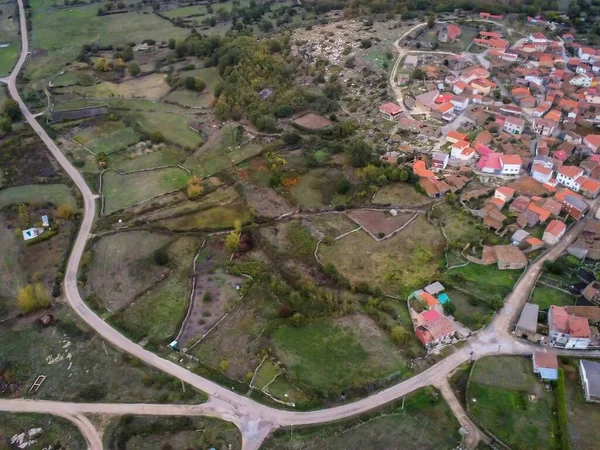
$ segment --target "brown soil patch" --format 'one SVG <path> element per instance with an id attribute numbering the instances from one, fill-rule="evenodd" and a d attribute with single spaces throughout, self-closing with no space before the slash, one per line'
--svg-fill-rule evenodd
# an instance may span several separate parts
<path id="1" fill-rule="evenodd" d="M 272 218 L 280 216 L 293 210 L 293 207 L 288 203 L 286 199 L 276 193 L 272 190 L 267 188 L 251 184 L 242 184 L 245 196 L 248 203 L 256 212 L 260 216 Z"/>
<path id="2" fill-rule="evenodd" d="M 526 176 L 507 184 L 507 188 L 508 187 L 515 189 L 517 195 L 540 196 L 546 194 L 547 190 L 543 187 L 542 183 L 541 183 L 529 176 Z"/>
<path id="3" fill-rule="evenodd" d="M 370 233 L 378 237 L 382 237 L 387 236 L 395 232 L 410 220 L 414 216 L 415 212 L 398 212 L 397 216 L 392 216 L 389 212 L 369 210 L 355 210 L 348 212 L 348 216 Z"/>
<path id="4" fill-rule="evenodd" d="M 301 127 L 312 130 L 319 130 L 333 125 L 332 121 L 326 118 L 313 113 L 309 113 L 294 120 L 293 123 Z"/>

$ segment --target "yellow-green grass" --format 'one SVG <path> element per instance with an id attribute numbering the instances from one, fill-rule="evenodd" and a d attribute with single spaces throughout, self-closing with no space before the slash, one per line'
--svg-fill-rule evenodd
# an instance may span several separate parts
<path id="1" fill-rule="evenodd" d="M 377 242 L 364 231 L 355 232 L 329 245 L 320 245 L 319 256 L 322 262 L 334 264 L 340 273 L 350 280 L 352 284 L 363 282 L 380 287 L 386 293 L 395 295 L 408 293 L 420 287 L 436 276 L 445 242 L 440 230 L 421 215 L 403 230 L 385 241 Z"/>
<path id="2" fill-rule="evenodd" d="M 554 428 L 553 424 L 555 401 L 552 391 L 548 392 L 533 372 L 531 360 L 518 356 L 513 357 L 497 356 L 484 358 L 475 362 L 467 390 L 467 402 L 470 412 L 489 430 L 512 449 L 521 450 L 555 448 Z"/>
<path id="3" fill-rule="evenodd" d="M 0 190 L 0 209 L 12 204 L 28 203 L 29 204 L 38 204 L 51 203 L 57 206 L 61 204 L 66 203 L 76 207 L 76 201 L 69 187 L 62 184 L 47 184 L 45 185 L 29 185 L 13 187 Z"/>
<path id="4" fill-rule="evenodd" d="M 88 86 L 71 86 L 67 88 L 55 89 L 59 93 L 74 93 L 85 97 L 106 98 L 114 97 L 129 98 L 144 98 L 155 101 L 160 99 L 167 94 L 170 88 L 166 82 L 166 74 L 155 73 L 127 80 L 120 83 L 104 82 Z"/>
<path id="5" fill-rule="evenodd" d="M 316 392 L 321 396 L 332 397 L 340 394 L 344 389 L 357 388 L 394 374 L 403 375 L 406 371 L 406 366 L 398 351 L 386 335 L 369 319 L 358 316 L 353 317 L 342 325 L 324 321 L 314 323 L 301 327 L 281 327 L 272 334 L 275 350 L 279 359 L 285 365 L 290 379 L 299 387 L 308 392 Z"/>
<path id="6" fill-rule="evenodd" d="M 259 389 L 262 389 L 276 377 L 281 371 L 278 365 L 277 365 L 268 359 L 265 359 L 262 363 L 255 376 L 253 382 L 253 386 Z"/>
<path id="7" fill-rule="evenodd" d="M 31 0 L 30 4 L 32 12 L 31 48 L 46 50 L 47 54 L 33 58 L 27 68 L 27 73 L 34 81 L 41 82 L 60 71 L 63 66 L 77 57 L 82 45 L 97 42 L 104 44 L 122 44 L 130 42 L 139 43 L 145 39 L 164 40 L 171 38 L 182 39 L 190 33 L 186 29 L 174 27 L 170 22 L 153 14 L 142 14 L 134 12 L 113 15 L 97 16 L 98 4 L 94 3 L 88 5 L 62 9 L 54 8 L 52 3 L 42 0 Z"/>
<path id="8" fill-rule="evenodd" d="M 462 289 L 473 295 L 490 303 L 495 300 L 502 300 L 509 294 L 522 272 L 521 270 L 499 270 L 495 264 L 486 266 L 469 263 L 467 266 L 459 268 L 453 269 L 445 274 L 445 277 Z"/>
<path id="9" fill-rule="evenodd" d="M 186 6 L 179 8 L 166 11 L 162 13 L 165 16 L 173 19 L 180 18 L 184 18 L 193 15 L 203 14 L 207 14 L 207 10 L 206 6 L 202 5 L 192 5 L 190 6 Z"/>
<path id="10" fill-rule="evenodd" d="M 343 198 L 337 194 L 337 188 L 339 183 L 344 177 L 342 172 L 335 169 L 319 168 L 309 172 L 301 177 L 299 182 L 291 189 L 290 194 L 300 206 L 310 208 L 322 208 L 334 204 L 343 203 Z"/>
<path id="11" fill-rule="evenodd" d="M 168 94 L 165 98 L 166 101 L 173 102 L 178 104 L 184 106 L 192 108 L 208 108 L 214 99 L 211 93 L 204 94 L 183 89 L 179 89 L 172 92 Z"/>
<path id="12" fill-rule="evenodd" d="M 100 106 L 104 106 L 105 104 L 104 102 L 99 100 L 93 99 L 87 99 L 79 99 L 66 102 L 62 103 L 54 103 L 54 110 L 59 111 L 78 109 L 92 107 Z"/>
<path id="13" fill-rule="evenodd" d="M 21 270 L 19 262 L 19 257 L 22 239 L 21 236 L 17 236 L 14 229 L 9 229 L 5 226 L 0 226 L 0 298 L 4 297 L 12 301 L 8 301 L 0 300 L 0 317 L 3 317 L 5 313 L 9 311 L 13 303 L 12 299 L 15 299 L 19 288 L 23 287 L 26 281 L 26 274 Z M 0 215 L 0 219 L 4 219 L 4 215 Z"/>
<path id="14" fill-rule="evenodd" d="M 125 155 L 118 155 L 110 162 L 110 166 L 120 171 L 127 171 L 153 168 L 168 165 L 176 165 L 181 163 L 185 158 L 185 154 L 181 149 L 170 147 L 165 147 L 145 154 L 139 155 L 135 152 L 129 153 Z"/>
<path id="15" fill-rule="evenodd" d="M 235 222 L 239 220 L 242 223 L 247 223 L 251 220 L 251 215 L 246 206 L 241 203 L 213 207 L 207 210 L 197 212 L 174 218 L 160 220 L 156 222 L 156 225 L 167 227 L 168 229 L 180 231 L 191 230 L 209 230 L 233 228 Z"/>
<path id="16" fill-rule="evenodd" d="M 304 403 L 310 400 L 310 398 L 296 387 L 289 382 L 285 374 L 281 374 L 267 387 L 266 391 L 271 395 L 283 401 L 293 403 L 297 405 Z"/>
<path id="17" fill-rule="evenodd" d="M 160 131 L 164 137 L 166 141 L 185 147 L 190 147 L 194 148 L 198 146 L 202 143 L 202 137 L 197 133 L 189 128 L 189 124 L 194 120 L 193 116 L 158 112 L 143 112 L 138 111 L 125 114 L 135 123 L 136 128 L 149 134 L 155 131 Z"/>
<path id="18" fill-rule="evenodd" d="M 141 172 L 124 175 L 120 175 L 113 171 L 108 171 L 103 174 L 102 185 L 102 193 L 104 197 L 104 213 L 107 214 L 120 210 L 162 194 L 180 189 L 186 185 L 189 175 L 183 169 L 176 168 L 163 169 Z"/>
<path id="19" fill-rule="evenodd" d="M 205 151 L 203 146 L 200 153 L 193 155 L 187 159 L 183 165 L 195 174 L 202 176 L 209 176 L 226 169 L 231 168 L 247 159 L 257 155 L 262 151 L 261 145 L 249 143 L 239 148 L 232 150 L 227 149 L 221 144 L 216 146 Z"/>
<path id="20" fill-rule="evenodd" d="M 15 10 L 15 3 L 11 2 L 6 2 L 0 5 L 0 36 L 0 67 L 0 76 L 5 76 L 9 74 L 17 60 L 20 53 L 20 41 L 18 33 L 18 18 L 13 17 Z M 8 19 L 12 16 L 12 20 Z"/>

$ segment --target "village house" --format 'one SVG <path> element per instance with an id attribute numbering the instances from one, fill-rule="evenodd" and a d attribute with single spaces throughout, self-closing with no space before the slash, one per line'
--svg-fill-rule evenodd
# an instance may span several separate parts
<path id="1" fill-rule="evenodd" d="M 585 180 L 581 183 L 579 191 L 582 193 L 584 197 L 592 199 L 596 198 L 600 193 L 600 183 L 598 180 L 590 178 L 585 178 Z"/>
<path id="2" fill-rule="evenodd" d="M 569 166 L 563 165 L 558 169 L 557 174 L 557 182 L 573 190 L 578 191 L 580 186 L 579 181 L 580 178 L 583 177 L 584 173 L 583 169 L 575 166 Z"/>
<path id="3" fill-rule="evenodd" d="M 600 362 L 580 359 L 579 364 L 579 370 L 584 396 L 587 402 L 593 402 L 600 403 Z"/>
<path id="4" fill-rule="evenodd" d="M 445 169 L 448 164 L 450 156 L 449 154 L 440 152 L 434 152 L 432 156 L 431 167 L 431 171 L 441 171 Z"/>
<path id="5" fill-rule="evenodd" d="M 588 322 L 586 318 L 569 315 L 566 308 L 552 305 L 549 309 L 548 314 L 548 322 L 550 341 L 552 345 L 563 347 L 567 349 L 584 349 L 588 347 L 591 336 L 591 331 Z"/>
<path id="6" fill-rule="evenodd" d="M 531 169 L 530 174 L 532 178 L 539 182 L 544 184 L 549 182 L 552 178 L 553 172 L 552 168 L 548 168 L 547 166 L 543 164 L 538 162 L 534 162 Z"/>
<path id="7" fill-rule="evenodd" d="M 435 310 L 429 310 L 415 316 L 413 320 L 415 327 L 415 335 L 426 348 L 430 349 L 441 344 L 453 342 L 452 341 L 456 334 L 456 330 L 452 321 L 447 318 Z"/>
<path id="8" fill-rule="evenodd" d="M 421 110 L 425 113 L 431 112 L 429 111 L 436 106 L 435 101 L 439 95 L 439 90 L 436 89 L 417 96 L 416 99 L 415 107 Z"/>
<path id="9" fill-rule="evenodd" d="M 379 109 L 381 116 L 385 119 L 389 120 L 393 120 L 397 118 L 402 112 L 402 108 L 398 105 L 394 103 L 389 102 L 381 105 Z"/>
<path id="10" fill-rule="evenodd" d="M 549 223 L 544 232 L 542 238 L 545 243 L 549 245 L 553 245 L 557 243 L 562 237 L 566 231 L 566 227 L 565 223 L 555 219 Z"/>
<path id="11" fill-rule="evenodd" d="M 583 144 L 592 151 L 592 152 L 597 153 L 600 146 L 600 135 L 598 134 L 587 134 L 583 139 Z"/>
<path id="12" fill-rule="evenodd" d="M 509 155 L 503 154 L 500 156 L 501 168 L 501 175 L 519 175 L 522 165 L 522 161 L 520 155 L 511 154 Z"/>
<path id="13" fill-rule="evenodd" d="M 513 117 L 507 117 L 505 121 L 503 126 L 503 130 L 509 133 L 514 134 L 522 134 L 525 124 L 524 120 L 519 118 Z"/>
<path id="14" fill-rule="evenodd" d="M 539 375 L 542 380 L 547 381 L 553 381 L 558 379 L 558 360 L 556 354 L 552 353 L 540 352 L 534 352 L 532 358 L 533 368 L 533 372 Z"/>
<path id="15" fill-rule="evenodd" d="M 494 198 L 497 198 L 501 200 L 505 203 L 509 202 L 513 197 L 515 193 L 515 189 L 504 186 L 501 186 L 496 189 L 494 193 Z"/>
<path id="16" fill-rule="evenodd" d="M 496 254 L 497 262 L 497 266 L 499 270 L 517 270 L 525 268 L 528 262 L 527 258 L 523 252 L 519 248 L 512 245 L 498 245 L 493 247 Z"/>
<path id="17" fill-rule="evenodd" d="M 468 137 L 468 136 L 462 133 L 460 133 L 454 130 L 451 130 L 446 136 L 446 141 L 454 144 L 455 143 L 462 141 L 466 142 Z"/>
<path id="18" fill-rule="evenodd" d="M 515 328 L 515 336 L 533 341 L 535 341 L 537 337 L 537 328 L 539 309 L 538 305 L 530 303 L 526 303 L 522 311 Z"/>
<path id="19" fill-rule="evenodd" d="M 545 136 L 551 136 L 555 129 L 556 123 L 550 120 L 539 118 L 534 118 L 532 128 L 533 132 L 540 135 Z"/>

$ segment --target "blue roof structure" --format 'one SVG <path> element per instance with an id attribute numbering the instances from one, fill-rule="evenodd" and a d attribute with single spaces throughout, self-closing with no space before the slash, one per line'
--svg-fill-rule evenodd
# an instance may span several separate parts
<path id="1" fill-rule="evenodd" d="M 444 304 L 450 301 L 450 299 L 446 293 L 441 293 L 443 294 L 438 295 L 438 299 L 441 304 Z"/>

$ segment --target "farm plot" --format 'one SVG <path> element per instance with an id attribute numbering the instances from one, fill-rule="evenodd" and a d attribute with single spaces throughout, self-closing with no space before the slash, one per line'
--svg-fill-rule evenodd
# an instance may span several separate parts
<path id="1" fill-rule="evenodd" d="M 96 4 L 77 6 L 70 8 L 54 8 L 53 4 L 39 0 L 30 1 L 32 12 L 32 40 L 31 45 L 34 55 L 27 68 L 27 74 L 36 83 L 40 83 L 62 69 L 65 64 L 75 59 L 82 45 L 92 42 L 100 42 L 104 45 L 132 42 L 141 42 L 145 39 L 164 40 L 171 38 L 179 40 L 184 38 L 190 33 L 186 29 L 174 27 L 170 22 L 152 14 L 142 14 L 135 12 L 121 14 L 98 16 Z"/>
<path id="2" fill-rule="evenodd" d="M 21 245 L 20 238 L 16 236 L 14 229 L 10 229 L 4 225 L 0 227 L 0 318 L 4 318 L 10 316 L 12 312 L 16 312 L 15 299 L 19 288 L 25 285 L 26 276 L 20 268 L 19 259 Z M 6 217 L 0 213 L 0 219 L 2 224 L 6 223 Z"/>
<path id="3" fill-rule="evenodd" d="M 299 181 L 290 191 L 291 196 L 301 207 L 317 209 L 331 205 L 335 205 L 344 199 L 336 192 L 340 181 L 344 179 L 344 175 L 342 171 L 337 169 L 318 168 L 302 176 Z"/>
<path id="4" fill-rule="evenodd" d="M 234 424 L 217 419 L 205 417 L 164 417 L 142 416 L 124 416 L 119 419 L 106 431 L 105 448 L 114 449 L 121 448 L 141 450 L 156 450 L 170 447 L 179 449 L 188 448 L 199 448 L 206 449 L 210 448 L 222 450 L 241 450 L 241 435 L 238 429 Z"/>
<path id="5" fill-rule="evenodd" d="M 313 113 L 309 113 L 294 120 L 293 123 L 298 126 L 302 128 L 315 131 L 316 130 L 321 130 L 325 128 L 333 125 L 332 121 L 322 116 Z"/>
<path id="6" fill-rule="evenodd" d="M 40 400 L 99 402 L 97 401 L 154 403 L 158 402 L 195 403 L 207 400 L 205 395 L 189 386 L 183 392 L 181 382 L 163 374 L 116 350 L 94 333 L 80 327 L 70 311 L 56 307 L 52 310 L 55 320 L 51 326 L 42 329 L 26 321 L 16 322 L 11 326 L 5 323 L 0 326 L 0 358 L 3 362 L 3 372 L 0 377 L 5 386 L 5 376 L 11 372 L 15 383 L 9 387 L 9 395 L 33 397 L 27 392 L 39 374 L 44 374 L 47 378 L 33 398 Z"/>
<path id="7" fill-rule="evenodd" d="M 179 337 L 179 344 L 181 348 L 186 347 L 191 341 L 204 335 L 210 330 L 235 303 L 240 297 L 240 288 L 246 280 L 244 277 L 236 276 L 225 273 L 221 270 L 217 270 L 213 273 L 202 273 L 196 276 L 196 289 L 190 314 Z"/>
<path id="8" fill-rule="evenodd" d="M 550 305 L 559 306 L 570 306 L 575 304 L 575 296 L 557 289 L 542 285 L 538 283 L 533 290 L 530 302 L 538 305 L 542 309 L 549 309 Z"/>
<path id="9" fill-rule="evenodd" d="M 397 294 L 398 292 L 408 293 L 432 279 L 437 272 L 439 259 L 445 247 L 445 241 L 439 229 L 427 222 L 421 215 L 406 228 L 384 242 L 378 242 L 372 239 L 367 233 L 361 232 L 353 233 L 329 245 L 322 245 L 319 250 L 319 257 L 325 264 L 330 263 L 334 264 L 340 273 L 349 279 L 353 285 L 363 282 L 378 286 L 386 292 Z"/>
<path id="10" fill-rule="evenodd" d="M 495 265 L 486 266 L 469 263 L 467 266 L 453 269 L 444 275 L 449 285 L 455 284 L 459 285 L 461 289 L 478 298 L 488 301 L 490 305 L 494 302 L 503 302 L 504 298 L 508 295 L 521 274 L 521 271 L 503 270 L 498 270 Z"/>
<path id="11" fill-rule="evenodd" d="M 416 191 L 413 186 L 407 183 L 396 182 L 385 186 L 378 190 L 373 201 L 374 204 L 381 204 L 402 205 L 408 207 L 417 207 L 428 203 L 432 200 L 430 198 Z"/>
<path id="12" fill-rule="evenodd" d="M 149 75 L 137 77 L 137 78 L 126 80 L 120 83 L 104 82 L 90 86 L 72 86 L 67 89 L 57 89 L 57 93 L 64 92 L 69 92 L 88 97 L 102 98 L 117 97 L 128 99 L 129 98 L 140 98 L 155 101 L 159 100 L 169 92 L 170 88 L 166 81 L 166 75 L 155 73 Z"/>
<path id="13" fill-rule="evenodd" d="M 168 267 L 158 265 L 153 258 L 153 253 L 167 244 L 173 239 L 169 234 L 155 233 L 144 231 L 132 231 L 108 235 L 100 239 L 92 248 L 93 257 L 91 261 L 86 289 L 88 294 L 95 294 L 105 307 L 112 311 L 117 311 L 125 307 L 135 300 L 138 294 L 148 289 L 163 279 L 169 271 Z"/>
<path id="14" fill-rule="evenodd" d="M 277 316 L 280 304 L 265 285 L 255 283 L 245 295 L 244 300 L 203 340 L 196 346 L 191 351 L 203 364 L 223 373 L 231 379 L 249 382 L 248 374 L 252 374 L 260 362 L 258 355 L 259 351 L 268 346 L 266 339 L 262 334 L 267 323 L 267 318 Z"/>
<path id="15" fill-rule="evenodd" d="M 261 448 L 268 450 L 328 449 L 335 450 L 359 450 L 367 448 L 376 449 L 430 450 L 455 449 L 460 439 L 458 432 L 460 426 L 440 394 L 430 387 L 418 390 L 406 396 L 403 400 L 358 417 L 326 425 L 299 427 L 294 427 L 292 435 L 287 427 L 277 430 L 265 442 Z"/>
<path id="16" fill-rule="evenodd" d="M 210 231 L 208 230 L 231 229 L 238 220 L 243 224 L 248 223 L 252 216 L 243 202 L 238 202 L 227 205 L 218 206 L 184 215 L 165 219 L 155 222 L 155 224 L 176 231 L 203 230 Z"/>
<path id="17" fill-rule="evenodd" d="M 552 392 L 548 392 L 533 372 L 531 360 L 520 357 L 497 356 L 484 358 L 475 362 L 467 390 L 467 399 L 468 407 L 473 415 L 496 436 L 513 449 L 543 449 L 554 448 L 555 442 L 553 427 L 555 400 Z"/>
<path id="18" fill-rule="evenodd" d="M 322 214 L 310 216 L 306 221 L 310 226 L 312 228 L 316 230 L 324 236 L 335 238 L 342 234 L 356 229 L 358 226 L 348 219 L 345 214 L 333 213 L 328 213 L 326 214 Z"/>
<path id="19" fill-rule="evenodd" d="M 63 204 L 68 204 L 76 208 L 77 204 L 75 199 L 69 187 L 63 184 L 47 184 L 43 185 L 28 185 L 9 188 L 0 191 L 0 209 L 13 204 L 17 204 L 26 203 L 34 205 L 42 205 L 46 203 L 51 203 L 57 206 Z"/>
<path id="20" fill-rule="evenodd" d="M 63 448 L 67 449 L 74 448 L 86 448 L 86 443 L 84 437 L 80 434 L 79 430 L 69 421 L 60 417 L 48 415 L 5 413 L 0 413 L 0 442 L 2 442 L 2 448 L 7 449 L 12 448 L 6 443 L 10 442 L 12 437 L 25 432 L 25 440 L 22 444 L 28 444 L 26 448 L 33 450 L 38 450 L 50 448 Z M 28 431 L 34 429 L 40 429 L 39 435 L 34 435 L 33 439 L 28 438 Z"/>
<path id="21" fill-rule="evenodd" d="M 184 160 L 186 155 L 184 151 L 178 148 L 166 146 L 162 144 L 148 148 L 143 142 L 133 149 L 120 153 L 114 159 L 109 157 L 109 165 L 114 168 L 122 172 L 154 168 L 158 167 L 179 165 Z"/>
<path id="22" fill-rule="evenodd" d="M 168 277 L 136 299 L 137 300 L 119 314 L 111 317 L 131 335 L 137 339 L 148 338 L 153 342 L 159 342 L 166 345 L 174 338 L 186 313 L 190 291 L 189 271 L 192 266 L 193 260 L 201 244 L 199 239 L 185 235 L 169 246 L 168 252 L 174 268 Z"/>
<path id="23" fill-rule="evenodd" d="M 293 211 L 293 208 L 286 199 L 270 189 L 259 185 L 247 182 L 240 183 L 243 190 L 244 195 L 249 206 L 256 212 L 257 216 L 271 218 L 276 218 L 282 215 Z"/>
<path id="24" fill-rule="evenodd" d="M 390 236 L 399 230 L 409 222 L 415 216 L 416 212 L 399 212 L 395 217 L 388 212 L 371 210 L 352 210 L 347 213 L 348 217 L 359 225 L 373 237 L 381 239 Z"/>
<path id="25" fill-rule="evenodd" d="M 0 76 L 5 76 L 9 74 L 17 60 L 20 52 L 20 41 L 18 33 L 18 17 L 14 17 L 15 5 L 11 2 L 6 2 L 0 5 Z"/>
<path id="26" fill-rule="evenodd" d="M 600 437 L 600 431 L 597 425 L 600 418 L 600 405 L 586 402 L 583 395 L 578 367 L 579 361 L 575 359 L 567 358 L 563 358 L 560 365 L 564 369 L 566 394 L 567 400 L 568 426 L 569 438 L 573 449 L 582 450 L 592 450 L 597 448 Z"/>
<path id="27" fill-rule="evenodd" d="M 360 315 L 342 318 L 333 323 L 326 322 L 310 324 L 302 327 L 281 327 L 273 333 L 273 342 L 278 358 L 286 367 L 291 380 L 304 391 L 316 392 L 325 397 L 334 397 L 342 393 L 344 389 L 361 387 L 393 374 L 401 376 L 406 373 L 406 365 L 399 352 L 387 337 L 370 318 Z"/>
<path id="28" fill-rule="evenodd" d="M 124 116 L 128 117 L 136 126 L 140 130 L 149 134 L 158 129 L 163 135 L 166 141 L 185 147 L 196 147 L 201 144 L 202 138 L 195 132 L 189 128 L 189 123 L 193 120 L 193 116 L 159 112 L 143 112 L 138 111 L 125 113 Z"/>
<path id="29" fill-rule="evenodd" d="M 147 200 L 162 194 L 183 188 L 186 184 L 189 176 L 184 170 L 177 168 L 168 168 L 162 169 L 121 175 L 113 171 L 108 171 L 103 174 L 102 179 L 102 194 L 105 200 L 104 209 L 104 214 L 109 214 Z"/>

